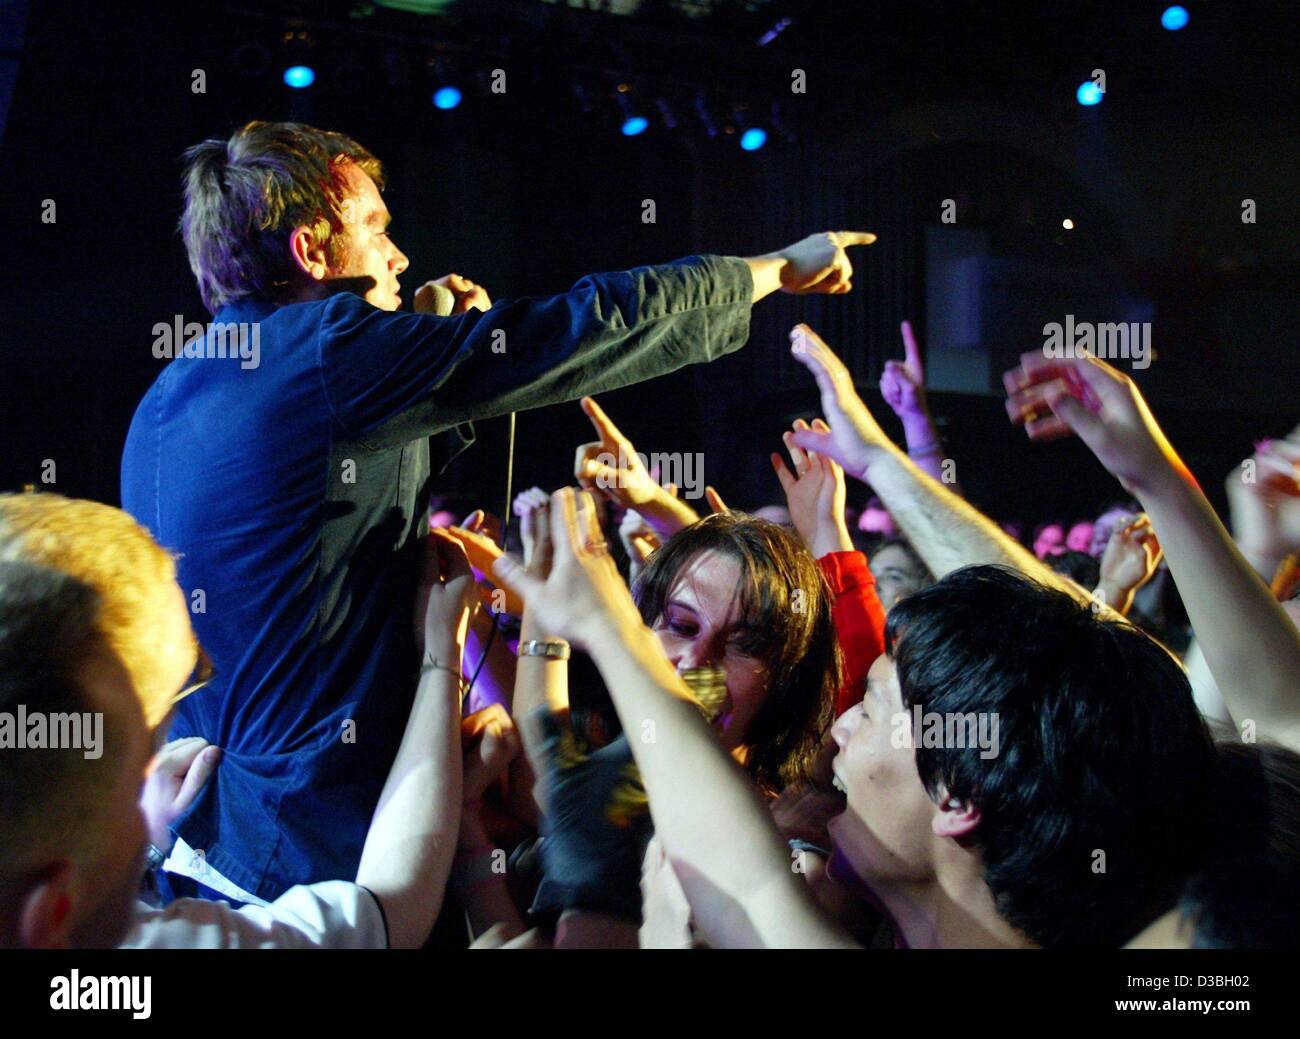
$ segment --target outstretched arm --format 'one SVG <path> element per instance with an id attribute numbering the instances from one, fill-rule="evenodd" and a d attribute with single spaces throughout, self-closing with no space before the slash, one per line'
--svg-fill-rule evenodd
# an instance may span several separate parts
<path id="1" fill-rule="evenodd" d="M 1236 722 L 1254 719 L 1259 731 L 1300 750 L 1300 635 L 1263 580 L 1242 555 L 1155 420 L 1133 380 L 1093 356 L 1049 360 L 1030 352 L 1007 378 L 1011 416 L 1025 423 L 1030 438 L 1041 439 L 1076 432 L 1102 463 L 1142 503 L 1158 535 L 1204 655 Z"/>
<path id="2" fill-rule="evenodd" d="M 748 340 L 752 304 L 778 290 L 798 294 L 840 294 L 850 290 L 852 269 L 846 250 L 875 240 L 868 232 L 818 233 L 768 255 L 751 258 L 697 256 L 664 265 L 586 276 L 563 295 L 498 301 L 483 313 L 476 306 L 444 318 L 430 313 L 383 312 L 350 293 L 338 293 L 323 308 L 319 333 L 321 379 L 330 413 L 341 427 L 373 447 L 404 443 L 474 420 L 549 405 L 626 386 L 737 350 Z"/>

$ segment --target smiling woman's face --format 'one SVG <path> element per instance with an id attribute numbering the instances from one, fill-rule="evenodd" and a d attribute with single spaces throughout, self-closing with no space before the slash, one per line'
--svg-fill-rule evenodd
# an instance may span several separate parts
<path id="1" fill-rule="evenodd" d="M 668 593 L 662 613 L 652 626 L 669 660 L 680 670 L 708 666 L 722 667 L 726 674 L 727 700 L 714 723 L 727 750 L 743 745 L 747 730 L 767 699 L 770 678 L 762 661 L 742 648 L 752 633 L 741 610 L 740 584 L 742 573 L 740 563 L 733 557 L 711 550 L 701 552 L 681 568 Z"/>

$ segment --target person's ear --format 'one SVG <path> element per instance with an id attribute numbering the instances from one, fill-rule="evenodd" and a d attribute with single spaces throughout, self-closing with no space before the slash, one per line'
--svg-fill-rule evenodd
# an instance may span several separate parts
<path id="1" fill-rule="evenodd" d="M 939 804 L 939 810 L 932 819 L 932 828 L 936 836 L 959 839 L 971 835 L 978 827 L 981 820 L 981 813 L 973 803 L 950 796 L 945 793 Z"/>
<path id="2" fill-rule="evenodd" d="M 294 229 L 289 241 L 290 254 L 295 264 L 305 275 L 316 281 L 323 281 L 329 269 L 329 262 L 326 247 L 317 237 L 309 226 L 303 225 Z"/>
<path id="3" fill-rule="evenodd" d="M 21 900 L 18 923 L 18 942 L 23 947 L 33 949 L 61 949 L 70 947 L 73 918 L 73 865 L 65 860 L 51 865 L 42 870 Z"/>

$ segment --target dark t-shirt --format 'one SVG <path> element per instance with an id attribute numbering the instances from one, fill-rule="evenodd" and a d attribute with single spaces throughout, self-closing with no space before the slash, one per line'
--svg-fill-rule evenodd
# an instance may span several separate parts
<path id="1" fill-rule="evenodd" d="M 273 899 L 294 885 L 354 877 L 371 818 L 412 704 L 418 668 L 412 616 L 417 540 L 423 531 L 432 434 L 444 433 L 461 447 L 473 438 L 468 421 L 561 402 L 627 385 L 739 349 L 748 337 L 752 279 L 743 260 L 694 256 L 676 263 L 584 278 L 563 296 L 502 301 L 487 312 L 446 317 L 380 311 L 351 293 L 283 307 L 249 300 L 223 307 L 213 321 L 257 328 L 257 366 L 236 357 L 178 357 L 163 370 L 136 410 L 122 460 L 122 505 L 178 556 L 179 580 L 191 604 L 195 631 L 218 668 L 215 682 L 181 703 L 171 736 L 201 735 L 225 750 L 220 767 L 175 829 L 216 870 L 258 897 Z"/>

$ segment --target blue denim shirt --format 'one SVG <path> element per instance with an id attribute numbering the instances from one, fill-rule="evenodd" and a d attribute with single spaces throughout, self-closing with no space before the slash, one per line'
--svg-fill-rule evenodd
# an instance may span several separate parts
<path id="1" fill-rule="evenodd" d="M 471 420 L 547 405 L 628 385 L 739 349 L 748 337 L 752 279 L 743 260 L 694 256 L 672 264 L 584 278 L 565 295 L 500 302 L 488 311 L 445 317 L 378 310 L 351 293 L 285 306 L 246 300 L 223 307 L 213 321 L 257 328 L 257 364 L 229 356 L 177 357 L 164 368 L 136 410 L 124 449 L 122 505 L 174 553 L 197 635 L 217 666 L 217 680 L 180 704 L 171 737 L 203 736 L 224 749 L 224 761 L 175 829 L 216 871 L 268 901 L 295 885 L 354 877 L 370 821 L 413 702 L 418 670 L 412 616 L 418 547 L 431 475 L 429 436 L 445 432 L 462 447 L 472 440 Z"/>

